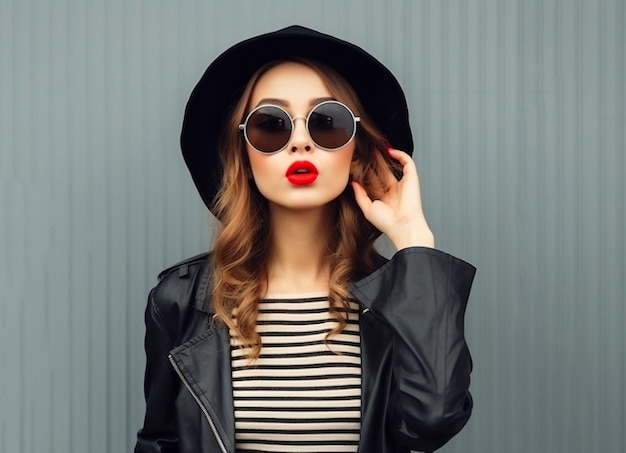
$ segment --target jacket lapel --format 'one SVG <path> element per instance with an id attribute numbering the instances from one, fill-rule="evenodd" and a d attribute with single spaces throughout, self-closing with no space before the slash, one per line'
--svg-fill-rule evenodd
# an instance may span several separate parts
<path id="1" fill-rule="evenodd" d="M 228 452 L 234 452 L 235 448 L 234 443 L 235 435 L 230 346 L 228 331 L 223 326 L 215 324 L 203 333 L 192 338 L 178 347 L 171 351 L 171 357 L 180 371 L 180 376 L 209 419 L 209 424 L 218 438 L 218 443 L 222 442 Z"/>

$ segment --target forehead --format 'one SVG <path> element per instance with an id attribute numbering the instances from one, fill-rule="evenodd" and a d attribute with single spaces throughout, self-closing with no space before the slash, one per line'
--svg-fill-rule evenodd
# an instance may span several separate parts
<path id="1" fill-rule="evenodd" d="M 259 104 L 263 99 L 280 99 L 290 106 L 308 105 L 310 100 L 320 98 L 332 97 L 328 88 L 317 72 L 310 67 L 301 63 L 293 62 L 281 63 L 265 72 L 257 81 L 252 91 L 250 99 L 250 106 L 253 107 Z"/>

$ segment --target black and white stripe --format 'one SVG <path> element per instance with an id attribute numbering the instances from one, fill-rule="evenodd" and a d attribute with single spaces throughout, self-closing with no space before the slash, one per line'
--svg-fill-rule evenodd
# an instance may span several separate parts
<path id="1" fill-rule="evenodd" d="M 358 306 L 354 303 L 348 324 L 344 330 L 324 343 L 325 335 L 336 326 L 336 321 L 330 317 L 327 296 L 310 296 L 269 298 L 260 302 L 257 329 L 262 338 L 263 346 L 259 358 L 251 364 L 236 339 L 231 339 L 232 372 L 237 451 L 250 452 L 355 452 L 358 446 L 360 425 L 361 372 Z"/>

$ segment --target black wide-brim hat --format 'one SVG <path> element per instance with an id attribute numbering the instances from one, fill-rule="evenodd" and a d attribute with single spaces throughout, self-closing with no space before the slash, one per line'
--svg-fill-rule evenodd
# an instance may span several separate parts
<path id="1" fill-rule="evenodd" d="M 300 26 L 291 26 L 280 30 L 247 39 L 226 50 L 211 63 L 193 90 L 186 106 L 181 136 L 181 146 L 183 155 L 194 182 L 205 204 L 211 210 L 222 178 L 222 170 L 218 155 L 218 144 L 232 108 L 239 100 L 251 76 L 267 62 L 298 57 L 310 59 L 328 65 L 345 78 L 357 94 L 368 116 L 388 140 L 392 147 L 413 154 L 413 141 L 409 123 L 407 103 L 403 91 L 394 75 L 379 61 L 361 48 L 343 40 Z"/>

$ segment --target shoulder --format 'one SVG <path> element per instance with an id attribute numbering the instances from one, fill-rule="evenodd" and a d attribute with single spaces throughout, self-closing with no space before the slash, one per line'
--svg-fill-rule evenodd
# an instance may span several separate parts
<path id="1" fill-rule="evenodd" d="M 206 252 L 185 259 L 161 271 L 158 276 L 159 283 L 174 273 L 177 273 L 179 278 L 184 278 L 188 277 L 189 273 L 194 271 L 206 264 L 210 257 L 210 252 Z"/>
<path id="2" fill-rule="evenodd" d="M 207 294 L 210 280 L 210 253 L 203 253 L 183 260 L 161 271 L 158 276 L 158 283 L 152 290 L 150 294 L 150 302 L 154 309 L 161 312 L 162 316 L 166 316 L 193 308 L 202 311 L 206 311 L 205 295 Z"/>

